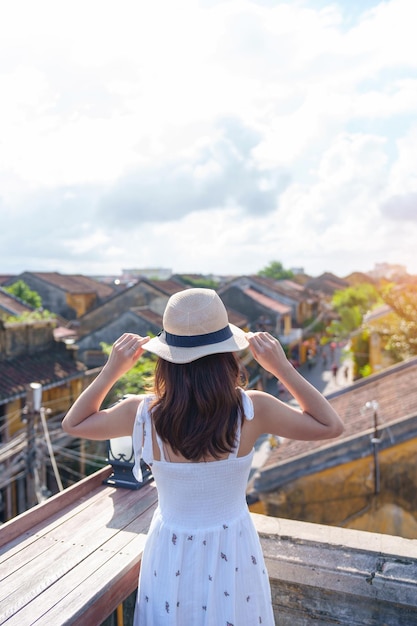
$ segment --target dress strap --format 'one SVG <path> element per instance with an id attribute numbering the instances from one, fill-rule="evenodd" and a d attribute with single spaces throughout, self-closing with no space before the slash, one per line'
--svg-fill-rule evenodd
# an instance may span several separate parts
<path id="1" fill-rule="evenodd" d="M 135 462 L 133 470 L 133 474 L 138 481 L 142 481 L 141 461 L 142 457 L 147 465 L 152 465 L 153 459 L 152 432 L 152 424 L 149 410 L 149 406 L 152 396 L 144 396 L 137 409 L 132 436 L 132 440 Z"/>
<path id="2" fill-rule="evenodd" d="M 242 396 L 243 412 L 246 420 L 252 420 L 254 416 L 254 410 L 252 401 L 245 391 L 241 388 L 240 391 Z M 229 458 L 236 458 L 239 450 L 240 445 L 241 429 L 241 416 L 240 414 L 238 421 L 235 437 L 234 447 L 232 451 L 229 456 Z"/>
<path id="3" fill-rule="evenodd" d="M 151 466 L 154 460 L 153 443 L 153 439 L 152 432 L 154 428 L 152 423 L 151 414 L 149 408 L 153 395 L 146 395 L 143 399 L 138 408 L 135 420 L 132 438 L 135 462 L 133 470 L 133 473 L 137 480 L 142 481 L 142 474 L 140 460 L 143 459 L 147 465 Z M 160 454 L 160 460 L 164 461 L 166 460 L 163 443 L 159 436 L 155 430 L 155 436 Z"/>
<path id="4" fill-rule="evenodd" d="M 254 410 L 253 403 L 251 399 L 247 393 L 242 389 L 240 389 L 242 395 L 243 401 L 243 411 L 245 415 L 245 418 L 250 421 L 253 420 L 254 416 Z"/>

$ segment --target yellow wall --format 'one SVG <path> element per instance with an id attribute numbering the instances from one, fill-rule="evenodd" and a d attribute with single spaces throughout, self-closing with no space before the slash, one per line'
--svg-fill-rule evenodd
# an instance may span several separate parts
<path id="1" fill-rule="evenodd" d="M 378 455 L 380 474 L 380 491 L 375 495 L 374 459 L 372 455 L 295 480 L 274 493 L 261 494 L 267 515 L 389 534 L 417 540 L 417 465 L 415 461 L 417 438 L 382 451 Z"/>
<path id="2" fill-rule="evenodd" d="M 9 440 L 12 436 L 25 427 L 21 420 L 22 416 L 22 401 L 19 399 L 10 402 L 6 405 L 5 420 L 6 425 L 7 423 L 7 431 Z"/>
<path id="3" fill-rule="evenodd" d="M 70 307 L 76 311 L 77 318 L 80 317 L 90 310 L 94 305 L 96 301 L 96 294 L 67 294 L 67 302 Z"/>
<path id="4" fill-rule="evenodd" d="M 80 394 L 83 389 L 85 377 L 82 377 L 68 382 L 60 386 L 49 389 L 42 392 L 42 406 L 51 411 L 51 415 L 56 415 L 68 411 L 69 407 Z M 7 432 L 8 440 L 18 432 L 24 430 L 27 426 L 22 422 L 23 414 L 23 408 L 25 405 L 25 399 L 17 399 L 7 404 L 6 409 L 5 420 L 7 424 Z"/>
<path id="5" fill-rule="evenodd" d="M 264 503 L 260 500 L 250 505 L 249 508 L 252 513 L 265 514 L 265 508 Z"/>
<path id="6" fill-rule="evenodd" d="M 284 325 L 283 323 L 284 329 L 283 334 L 286 335 L 290 334 L 292 330 L 292 326 L 291 317 L 290 315 L 285 315 L 283 319 L 284 323 Z"/>

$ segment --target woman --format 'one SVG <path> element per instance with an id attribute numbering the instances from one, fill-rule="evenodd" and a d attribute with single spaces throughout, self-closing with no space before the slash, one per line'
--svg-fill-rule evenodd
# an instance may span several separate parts
<path id="1" fill-rule="evenodd" d="M 226 309 L 216 292 L 206 289 L 189 289 L 175 294 L 169 299 L 163 318 L 163 332 L 153 339 L 127 333 L 115 342 L 108 361 L 98 376 L 76 401 L 63 421 L 63 429 L 74 436 L 93 439 L 106 439 L 132 434 L 136 461 L 134 473 L 140 481 L 140 458 L 151 466 L 158 490 L 159 503 L 151 524 L 142 560 L 135 620 L 136 626 L 249 626 L 274 624 L 269 583 L 259 540 L 246 504 L 246 489 L 255 443 L 262 434 L 305 440 L 316 440 L 337 437 L 344 430 L 341 421 L 325 398 L 293 368 L 277 340 L 266 332 L 247 334 L 228 322 Z M 109 409 L 100 409 L 101 404 L 114 383 L 134 365 L 145 349 L 157 355 L 154 394 L 128 397 Z M 241 370 L 235 353 L 248 348 L 261 366 L 280 380 L 297 401 L 299 410 L 262 391 L 244 391 L 241 386 Z"/>

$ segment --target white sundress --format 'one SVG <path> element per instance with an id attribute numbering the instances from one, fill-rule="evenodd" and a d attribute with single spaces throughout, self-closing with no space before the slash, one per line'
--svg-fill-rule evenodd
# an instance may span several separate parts
<path id="1" fill-rule="evenodd" d="M 161 440 L 157 437 L 161 460 L 153 460 L 152 429 L 148 396 L 138 409 L 133 434 L 133 444 L 135 452 L 135 477 L 141 481 L 140 461 L 141 457 L 151 467 L 158 491 L 159 502 L 151 523 L 142 559 L 134 621 L 134 626 L 274 626 L 269 580 L 259 540 L 246 503 L 246 489 L 254 450 L 244 457 L 237 457 L 240 438 L 240 426 L 237 433 L 235 449 L 226 460 L 207 462 L 170 462 L 165 459 Z M 244 412 L 247 419 L 253 419 L 253 407 L 249 396 L 242 390 Z"/>

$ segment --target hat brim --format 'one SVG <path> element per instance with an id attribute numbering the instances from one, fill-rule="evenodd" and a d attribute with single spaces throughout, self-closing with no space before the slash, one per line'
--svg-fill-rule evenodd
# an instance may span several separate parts
<path id="1" fill-rule="evenodd" d="M 151 339 L 141 347 L 145 350 L 155 354 L 161 358 L 170 362 L 179 364 L 191 362 L 208 355 L 219 353 L 234 352 L 246 349 L 249 345 L 245 332 L 233 324 L 229 324 L 229 327 L 232 332 L 232 336 L 226 340 L 219 342 L 200 346 L 190 347 L 183 347 L 171 346 L 167 344 L 164 331 L 159 335 Z"/>

